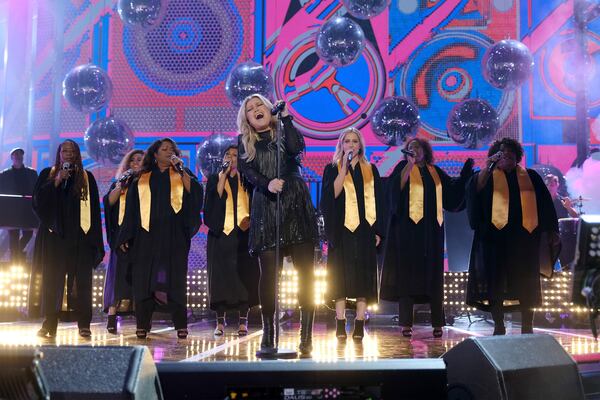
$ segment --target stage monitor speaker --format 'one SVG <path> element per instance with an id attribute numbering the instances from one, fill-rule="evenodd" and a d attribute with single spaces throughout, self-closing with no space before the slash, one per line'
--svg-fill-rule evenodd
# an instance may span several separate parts
<path id="1" fill-rule="evenodd" d="M 515 336 L 498 336 L 469 338 L 458 344 L 442 356 L 446 363 L 449 389 L 448 400 L 507 400 L 526 399 L 530 400 L 543 399 L 579 400 L 584 398 L 583 388 L 576 363 L 556 340 L 550 335 L 527 334 Z"/>
<path id="2" fill-rule="evenodd" d="M 51 399 L 99 399 L 162 400 L 163 398 L 155 364 L 149 351 L 145 346 L 120 347 L 114 346 L 99 347 L 65 346 L 45 346 L 40 349 L 42 353 L 40 364 L 51 395 Z"/>
<path id="3" fill-rule="evenodd" d="M 178 362 L 164 362 L 156 364 L 165 397 L 171 399 L 241 399 L 245 398 L 258 399 L 300 399 L 307 400 L 328 398 L 351 399 L 446 399 L 447 382 L 444 362 L 440 359 L 389 359 L 369 361 L 305 362 L 262 361 L 258 362 L 202 362 L 198 363 Z"/>
<path id="4" fill-rule="evenodd" d="M 47 384 L 40 367 L 40 361 L 41 353 L 38 349 L 32 348 L 5 348 L 0 351 L 0 399 L 23 400 L 43 400 L 50 399 L 50 394 Z"/>

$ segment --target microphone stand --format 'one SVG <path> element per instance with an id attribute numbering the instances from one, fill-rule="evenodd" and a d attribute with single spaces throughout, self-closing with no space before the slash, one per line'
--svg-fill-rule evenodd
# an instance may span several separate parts
<path id="1" fill-rule="evenodd" d="M 281 205 L 281 192 L 276 192 L 276 235 L 275 258 L 276 267 L 275 278 L 275 316 L 274 320 L 275 324 L 275 341 L 274 345 L 275 349 L 275 353 L 261 353 L 260 350 L 256 352 L 256 358 L 275 359 L 293 359 L 298 357 L 297 351 L 293 350 L 279 348 L 280 329 L 279 318 L 280 311 L 279 290 L 279 275 L 281 271 L 280 227 Z M 282 109 L 278 109 L 276 129 L 277 142 L 276 147 L 276 178 L 281 180 L 281 151 L 282 145 L 283 123 L 281 119 L 281 115 Z"/>

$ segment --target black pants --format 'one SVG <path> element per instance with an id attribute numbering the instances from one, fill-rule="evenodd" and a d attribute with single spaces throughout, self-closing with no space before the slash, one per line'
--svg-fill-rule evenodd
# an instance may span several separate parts
<path id="1" fill-rule="evenodd" d="M 414 318 L 413 307 L 415 303 L 413 297 L 406 296 L 399 299 L 399 326 L 405 326 L 412 327 Z M 438 300 L 429 299 L 429 301 L 431 312 L 431 323 L 433 327 L 440 327 L 445 326 L 445 316 L 442 301 Z"/>
<path id="2" fill-rule="evenodd" d="M 31 238 L 33 234 L 33 230 L 8 229 L 9 244 L 11 256 L 11 261 L 14 262 L 25 261 L 25 257 L 24 250 Z"/>
<path id="3" fill-rule="evenodd" d="M 304 309 L 314 308 L 315 304 L 314 289 L 314 279 L 313 275 L 314 267 L 314 247 L 312 243 L 304 243 L 293 245 L 280 252 L 280 266 L 282 263 L 284 253 L 291 255 L 295 269 L 298 271 L 298 299 L 300 306 Z M 273 316 L 275 311 L 276 291 L 275 280 L 277 271 L 276 269 L 275 250 L 260 252 L 259 259 L 260 270 L 259 293 L 262 314 L 266 316 Z"/>
<path id="4" fill-rule="evenodd" d="M 89 329 L 92 318 L 92 273 L 89 274 L 81 274 L 71 275 L 68 279 L 68 291 L 67 295 L 69 299 L 68 303 L 74 307 L 77 317 L 78 329 Z M 62 308 L 64 289 L 64 274 L 62 278 L 58 277 L 57 281 L 56 290 L 46 292 L 45 301 L 48 306 L 45 307 L 45 320 L 43 324 L 44 328 L 51 332 L 56 332 L 57 328 L 59 313 Z"/>
<path id="5" fill-rule="evenodd" d="M 136 301 L 136 321 L 137 329 L 144 329 L 149 331 L 151 327 L 152 316 L 157 304 L 153 297 L 140 301 Z M 168 306 L 171 312 L 173 322 L 176 330 L 183 329 L 187 329 L 187 310 L 186 306 L 172 302 L 169 298 L 169 302 Z"/>
<path id="6" fill-rule="evenodd" d="M 490 304 L 490 310 L 495 326 L 499 327 L 504 326 L 504 313 L 501 302 L 493 302 L 493 300 Z M 522 327 L 529 328 L 533 328 L 533 323 L 534 313 L 532 310 L 533 307 L 528 305 L 523 304 L 520 307 Z"/>

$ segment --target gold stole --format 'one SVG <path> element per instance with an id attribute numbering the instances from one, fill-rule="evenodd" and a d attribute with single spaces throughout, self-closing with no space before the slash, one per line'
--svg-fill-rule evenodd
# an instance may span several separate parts
<path id="1" fill-rule="evenodd" d="M 240 224 L 245 218 L 249 218 L 249 198 L 248 194 L 242 186 L 239 171 L 236 175 L 238 184 L 237 197 L 237 221 L 234 221 L 233 196 L 228 177 L 225 181 L 224 188 L 227 194 L 225 220 L 224 222 L 223 233 L 228 236 L 234 228 L 236 224 L 243 230 Z"/>
<path id="2" fill-rule="evenodd" d="M 353 233 L 360 224 L 360 219 L 357 200 L 357 195 L 351 174 L 349 170 L 345 177 L 343 186 L 345 199 L 345 209 L 344 226 Z M 363 179 L 365 211 L 365 218 L 371 227 L 376 222 L 376 208 L 375 197 L 374 178 L 371 164 L 359 160 L 359 163 Z M 340 173 L 342 163 L 338 162 L 338 173 Z"/>
<path id="3" fill-rule="evenodd" d="M 530 234 L 538 226 L 538 219 L 536 193 L 527 170 L 517 164 L 516 171 L 520 194 L 522 213 L 522 225 Z M 508 223 L 509 201 L 509 189 L 505 173 L 501 170 L 495 169 L 492 176 L 493 180 L 492 213 L 492 224 L 499 230 L 505 227 Z"/>
<path id="4" fill-rule="evenodd" d="M 123 192 L 120 194 L 119 201 L 119 210 L 118 221 L 118 225 L 121 226 L 124 218 L 125 213 L 126 201 L 126 195 L 128 191 L 128 188 L 125 189 L 121 191 Z"/>
<path id="5" fill-rule="evenodd" d="M 146 172 L 141 175 L 138 182 L 138 195 L 140 207 L 141 224 L 142 228 L 148 232 L 150 231 L 151 192 L 150 187 L 150 182 L 151 172 Z M 169 168 L 170 186 L 170 202 L 173 210 L 176 214 L 182 209 L 184 187 L 180 176 L 173 168 Z"/>
<path id="6" fill-rule="evenodd" d="M 423 218 L 424 210 L 425 194 L 423 181 L 418 167 L 415 165 L 411 170 L 409 178 L 409 217 L 416 225 Z M 427 168 L 435 184 L 436 198 L 436 211 L 437 221 L 440 227 L 443 223 L 443 201 L 442 194 L 443 190 L 440 178 L 435 167 L 431 165 L 427 165 Z"/>
<path id="7" fill-rule="evenodd" d="M 84 182 L 87 200 L 81 199 L 81 194 L 79 194 L 80 198 L 80 226 L 84 233 L 87 234 L 91 227 L 91 212 L 90 197 L 89 180 L 87 175 L 87 171 L 83 170 Z M 51 167 L 51 175 L 54 175 L 55 167 Z"/>

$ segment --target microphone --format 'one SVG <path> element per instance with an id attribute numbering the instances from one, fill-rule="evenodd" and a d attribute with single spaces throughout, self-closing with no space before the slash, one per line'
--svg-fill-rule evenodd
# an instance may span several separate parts
<path id="1" fill-rule="evenodd" d="M 124 172 L 120 178 L 119 177 L 118 182 L 122 183 L 127 181 L 133 174 L 133 170 L 132 169 L 128 169 L 128 170 Z"/>
<path id="2" fill-rule="evenodd" d="M 276 115 L 281 112 L 285 108 L 285 104 L 287 104 L 283 101 L 280 101 L 274 105 L 270 112 L 272 116 Z"/>
<path id="3" fill-rule="evenodd" d="M 488 172 L 492 172 L 500 158 L 502 154 L 502 151 L 500 151 L 495 154 L 496 155 L 498 156 L 498 159 L 497 159 L 490 164 L 488 168 Z"/>
<path id="4" fill-rule="evenodd" d="M 405 149 L 401 149 L 401 152 L 406 155 L 413 157 L 415 157 L 415 153 L 413 151 Z"/>
<path id="5" fill-rule="evenodd" d="M 230 161 L 227 161 L 223 162 L 223 163 L 221 167 L 222 171 L 225 172 L 229 166 L 230 165 Z"/>
<path id="6" fill-rule="evenodd" d="M 183 167 L 181 162 L 175 164 L 175 168 L 181 175 L 184 172 Z M 173 161 L 178 158 L 174 153 L 171 157 L 171 161 Z"/>
<path id="7" fill-rule="evenodd" d="M 353 151 L 350 151 L 347 156 L 347 162 L 349 165 L 352 160 L 353 158 Z"/>
<path id="8" fill-rule="evenodd" d="M 69 162 L 64 162 L 62 165 L 62 170 L 70 171 L 71 169 L 71 163 Z M 70 172 L 68 176 L 63 182 L 63 189 L 66 189 L 68 181 L 68 180 L 70 177 Z"/>

